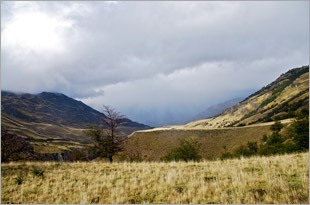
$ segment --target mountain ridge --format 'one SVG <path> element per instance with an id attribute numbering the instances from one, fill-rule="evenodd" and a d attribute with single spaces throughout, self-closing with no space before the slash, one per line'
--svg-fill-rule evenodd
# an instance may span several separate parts
<path id="1" fill-rule="evenodd" d="M 295 112 L 302 107 L 307 107 L 309 104 L 309 66 L 302 66 L 302 67 L 291 69 L 266 86 L 252 94 L 234 106 L 225 110 L 224 112 L 219 115 L 209 119 L 191 122 L 185 125 L 185 127 L 221 127 L 242 126 L 257 123 L 285 119 L 293 117 Z"/>
<path id="2" fill-rule="evenodd" d="M 194 117 L 189 121 L 194 121 L 203 119 L 207 119 L 213 117 L 214 117 L 220 114 L 228 108 L 232 107 L 234 105 L 243 100 L 243 98 L 234 98 L 229 100 L 228 100 L 224 102 L 219 103 L 211 106 L 207 108 Z"/>
<path id="3" fill-rule="evenodd" d="M 61 93 L 49 92 L 42 92 L 38 94 L 20 93 L 16 93 L 8 91 L 1 91 L 1 111 L 16 118 L 30 122 L 36 122 L 49 123 L 74 127 L 79 128 L 84 128 L 91 123 L 94 123 L 100 126 L 102 118 L 107 119 L 107 116 L 100 112 L 94 109 L 80 101 L 69 97 Z M 131 119 L 126 118 L 125 122 L 122 124 L 123 126 L 147 128 L 152 128 L 146 125 L 129 120 Z"/>

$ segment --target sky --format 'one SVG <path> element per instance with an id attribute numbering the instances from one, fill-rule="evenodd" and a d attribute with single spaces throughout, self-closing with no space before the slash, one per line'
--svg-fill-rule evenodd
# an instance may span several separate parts
<path id="1" fill-rule="evenodd" d="M 297 2 L 217 2 L 89 2 L 74 1 L 60 2 L 5 2 L 1 1 L 1 89 L 15 92 L 38 93 L 44 91 L 64 93 L 102 112 L 104 105 L 110 105 L 132 120 L 153 126 L 183 124 L 208 107 L 238 97 L 245 97 L 265 86 L 290 69 L 309 64 L 309 1 Z"/>

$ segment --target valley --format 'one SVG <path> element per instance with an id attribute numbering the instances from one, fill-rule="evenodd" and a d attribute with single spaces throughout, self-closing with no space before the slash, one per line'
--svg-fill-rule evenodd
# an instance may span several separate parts
<path id="1" fill-rule="evenodd" d="M 81 1 L 7 1 L 1 1 L 1 197 L 0 204 L 309 204 L 309 1 Z"/>
<path id="2" fill-rule="evenodd" d="M 137 131 L 130 135 L 127 145 L 129 154 L 137 153 L 143 160 L 158 160 L 166 154 L 173 148 L 177 146 L 179 139 L 196 138 L 201 145 L 200 153 L 202 157 L 206 159 L 219 158 L 224 151 L 223 146 L 229 152 L 237 148 L 238 146 L 245 145 L 249 142 L 256 142 L 261 143 L 263 135 L 268 135 L 273 132 L 269 129 L 276 120 L 281 121 L 285 128 L 281 131 L 284 135 L 296 117 L 298 112 L 309 107 L 309 67 L 305 66 L 298 68 L 292 69 L 282 75 L 274 81 L 235 105 L 227 109 L 219 115 L 206 119 L 190 122 L 184 125 L 180 125 L 168 126 L 146 130 Z"/>
<path id="3" fill-rule="evenodd" d="M 158 161 L 177 145 L 181 139 L 195 139 L 201 144 L 200 155 L 205 159 L 218 159 L 224 151 L 230 152 L 242 145 L 252 142 L 262 143 L 262 136 L 272 134 L 270 128 L 275 120 L 280 120 L 284 126 L 281 132 L 285 134 L 300 111 L 309 106 L 309 66 L 304 66 L 299 68 L 292 69 L 282 75 L 274 81 L 235 105 L 219 114 L 210 118 L 190 122 L 184 125 L 167 126 L 155 128 L 132 121 L 126 118 L 119 126 L 120 134 L 128 137 L 123 146 L 123 151 L 115 156 L 115 160 L 133 159 L 151 161 Z M 95 110 L 81 102 L 59 93 L 52 93 L 44 92 L 35 95 L 29 94 L 18 94 L 2 91 L 1 125 L 12 133 L 20 136 L 30 142 L 34 150 L 42 160 L 49 159 L 49 154 L 51 160 L 55 160 L 54 156 L 63 155 L 63 159 L 72 161 L 75 152 L 87 152 L 87 147 L 92 146 L 92 138 L 86 135 L 87 127 L 93 124 L 105 129 L 103 122 L 108 119 L 104 114 Z M 235 104 L 239 98 L 231 102 Z M 230 103 L 227 102 L 220 107 Z"/>

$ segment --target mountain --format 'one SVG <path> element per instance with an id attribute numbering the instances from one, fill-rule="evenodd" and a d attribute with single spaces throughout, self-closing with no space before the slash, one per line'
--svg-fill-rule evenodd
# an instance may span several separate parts
<path id="1" fill-rule="evenodd" d="M 11 92 L 3 91 L 1 93 L 1 125 L 7 128 L 12 133 L 14 133 L 24 138 L 33 144 L 35 151 L 42 153 L 57 153 L 75 148 L 82 148 L 91 141 L 85 134 L 84 130 L 88 125 L 93 124 L 102 125 L 102 119 L 107 119 L 107 116 L 100 112 L 86 105 L 80 101 L 75 100 L 63 94 L 59 93 L 43 92 L 39 94 L 19 94 Z M 120 132 L 127 135 L 137 130 L 149 129 L 152 127 L 126 119 L 120 126 Z"/>
<path id="2" fill-rule="evenodd" d="M 225 110 L 228 108 L 232 107 L 234 105 L 243 100 L 243 98 L 235 98 L 230 100 L 229 100 L 222 103 L 217 104 L 209 107 L 194 117 L 193 117 L 191 121 L 201 120 L 202 119 L 207 119 L 216 116 L 220 114 Z"/>
<path id="3" fill-rule="evenodd" d="M 75 100 L 63 94 L 59 93 L 43 92 L 39 94 L 35 95 L 29 94 L 18 94 L 5 91 L 1 91 L 1 111 L 6 114 L 19 119 L 27 122 L 48 123 L 59 125 L 63 125 L 78 128 L 84 128 L 91 123 L 100 124 L 103 118 L 107 118 L 104 114 L 86 105 L 80 101 Z M 126 119 L 122 126 L 127 127 L 133 127 L 147 129 L 151 127 Z"/>
<path id="4" fill-rule="evenodd" d="M 230 152 L 241 145 L 246 145 L 248 141 L 255 142 L 259 142 L 265 134 L 269 135 L 271 132 L 270 127 L 274 120 L 280 120 L 285 127 L 280 131 L 285 133 L 287 128 L 300 110 L 309 107 L 309 66 L 304 66 L 299 68 L 294 68 L 283 74 L 273 82 L 259 90 L 235 105 L 227 109 L 220 114 L 211 118 L 191 122 L 184 125 L 169 126 L 147 130 L 137 131 L 130 135 L 126 147 L 128 155 L 145 160 L 158 160 L 166 154 L 173 148 L 177 146 L 180 139 L 194 138 L 198 140 L 201 145 L 200 153 L 204 159 L 220 157 L 224 150 Z"/>
<path id="5" fill-rule="evenodd" d="M 219 128 L 224 127 L 241 126 L 264 122 L 291 118 L 295 116 L 296 112 L 304 107 L 308 108 L 309 102 L 309 66 L 305 66 L 298 68 L 294 68 L 283 74 L 273 82 L 254 93 L 236 105 L 224 111 L 221 115 L 208 119 L 191 122 L 185 125 L 185 127 L 214 127 Z"/>
<path id="6" fill-rule="evenodd" d="M 64 95 L 59 93 L 55 93 L 43 92 L 39 94 L 35 95 L 29 94 L 16 94 L 11 92 L 1 91 L 1 101 L 2 105 L 1 108 L 2 113 L 6 113 L 8 115 L 27 122 L 48 123 L 59 125 L 62 125 L 80 128 L 84 128 L 87 124 L 92 122 L 99 123 L 101 118 L 106 118 L 105 115 L 93 109 L 81 102 L 68 97 Z"/>

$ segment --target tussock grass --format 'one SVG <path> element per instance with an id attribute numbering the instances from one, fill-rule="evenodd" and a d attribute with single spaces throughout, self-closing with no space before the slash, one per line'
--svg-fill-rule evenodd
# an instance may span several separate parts
<path id="1" fill-rule="evenodd" d="M 190 162 L 173 162 L 169 163 L 155 162 L 125 163 L 79 162 L 72 163 L 42 162 L 34 162 L 2 164 L 1 189 L 1 197 L 2 203 L 49 203 L 54 204 L 65 203 L 78 204 L 101 203 L 112 203 L 116 204 L 129 203 L 167 203 L 171 204 L 182 203 L 222 203 L 267 203 L 300 204 L 309 202 L 309 153 L 287 155 L 267 157 L 257 157 L 220 161 Z M 44 172 L 44 177 L 33 176 L 33 170 L 40 170 Z"/>
<path id="2" fill-rule="evenodd" d="M 248 141 L 255 142 L 260 142 L 263 135 L 271 135 L 270 124 L 269 125 L 253 127 L 248 126 L 246 127 L 240 127 L 216 129 L 171 129 L 163 130 L 157 129 L 146 131 L 139 131 L 132 134 L 126 142 L 125 148 L 127 155 L 131 155 L 133 153 L 139 153 L 142 160 L 148 160 L 150 161 L 157 160 L 169 153 L 171 149 L 178 146 L 180 139 L 196 138 L 201 144 L 200 155 L 204 158 L 219 158 L 224 151 L 223 146 L 226 146 L 228 152 L 231 152 L 241 145 L 246 145 Z"/>

